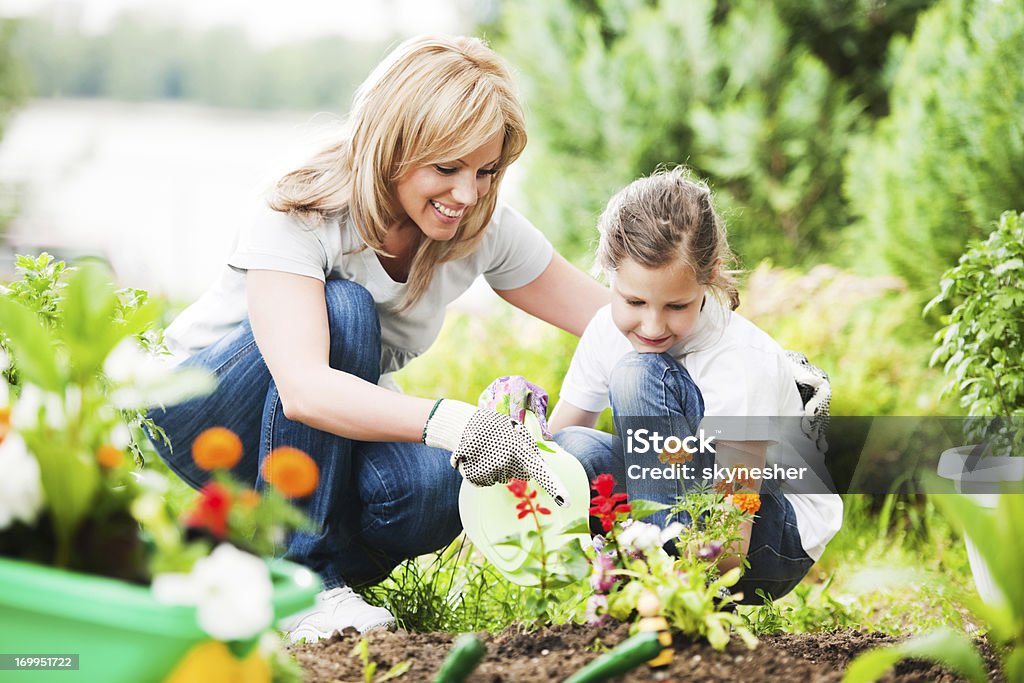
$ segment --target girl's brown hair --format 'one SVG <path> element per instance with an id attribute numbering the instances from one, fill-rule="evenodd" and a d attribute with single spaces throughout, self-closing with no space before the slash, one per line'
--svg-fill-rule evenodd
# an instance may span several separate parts
<path id="1" fill-rule="evenodd" d="M 734 276 L 737 271 L 726 269 L 736 262 L 728 243 L 725 225 L 712 206 L 711 193 L 706 184 L 692 179 L 684 166 L 667 170 L 662 169 L 649 176 L 636 180 L 612 197 L 599 220 L 600 239 L 597 254 L 598 267 L 607 272 L 614 272 L 625 258 L 649 268 L 659 268 L 679 259 L 692 269 L 699 284 L 711 286 L 734 311 L 739 305 L 739 295 Z"/>

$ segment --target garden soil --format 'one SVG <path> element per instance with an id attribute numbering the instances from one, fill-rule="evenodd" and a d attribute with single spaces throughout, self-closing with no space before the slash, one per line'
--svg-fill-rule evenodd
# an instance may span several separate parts
<path id="1" fill-rule="evenodd" d="M 674 644 L 675 656 L 671 665 L 654 670 L 644 665 L 617 680 L 629 682 L 650 681 L 736 681 L 839 682 L 848 662 L 862 651 L 898 640 L 882 634 L 846 630 L 819 634 L 776 634 L 761 637 L 759 646 L 751 652 L 736 638 L 723 653 L 713 650 L 709 645 L 678 637 Z M 513 628 L 496 635 L 484 635 L 488 654 L 468 680 L 483 683 L 555 683 L 564 679 L 600 654 L 601 649 L 613 646 L 628 637 L 626 623 L 596 628 L 579 625 L 558 625 L 527 634 Z M 453 634 L 374 631 L 367 634 L 370 660 L 377 663 L 377 681 L 394 665 L 409 661 L 408 671 L 393 680 L 408 683 L 432 680 L 453 643 Z M 361 637 L 352 629 L 319 643 L 295 646 L 291 649 L 304 669 L 309 683 L 364 682 L 363 664 L 351 651 Z M 901 663 L 881 680 L 891 682 L 949 682 L 961 680 L 945 670 L 925 662 L 909 661 Z M 990 655 L 985 658 L 993 681 L 994 661 Z"/>

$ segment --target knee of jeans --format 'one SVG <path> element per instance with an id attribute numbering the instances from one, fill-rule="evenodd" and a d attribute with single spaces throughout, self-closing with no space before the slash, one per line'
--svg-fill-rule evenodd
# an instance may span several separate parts
<path id="1" fill-rule="evenodd" d="M 662 383 L 671 363 L 676 362 L 665 354 L 643 353 L 632 351 L 622 357 L 614 367 L 609 378 L 609 393 L 620 400 L 625 399 L 641 390 L 644 386 L 658 385 Z"/>
<path id="2" fill-rule="evenodd" d="M 598 474 L 607 473 L 612 473 L 615 465 L 613 449 L 609 438 L 606 443 L 602 438 L 602 433 L 590 428 L 572 426 L 565 428 L 554 434 L 553 438 L 560 447 L 572 455 L 582 464 L 587 475 L 588 481 L 592 481 Z"/>
<path id="3" fill-rule="evenodd" d="M 374 300 L 366 288 L 356 282 L 336 279 L 325 282 L 325 297 L 330 333 L 330 350 L 329 363 L 332 368 L 356 375 L 365 380 L 375 383 L 379 380 L 381 349 L 381 339 L 380 324 Z"/>
<path id="4" fill-rule="evenodd" d="M 667 353 L 640 353 L 633 350 L 622 357 L 613 369 L 609 378 L 609 394 L 615 415 L 631 415 L 635 416 L 659 414 L 666 408 L 687 416 L 699 416 L 703 414 L 704 405 L 700 391 L 685 368 L 675 359 Z"/>
<path id="5" fill-rule="evenodd" d="M 443 548 L 455 538 L 462 530 L 458 501 L 462 478 L 458 471 L 451 468 L 446 459 L 437 458 L 423 461 L 414 467 L 395 467 L 372 458 L 364 458 L 357 468 L 356 477 L 361 506 L 359 526 L 364 542 L 398 561 Z M 421 451 L 433 450 L 422 446 Z"/>

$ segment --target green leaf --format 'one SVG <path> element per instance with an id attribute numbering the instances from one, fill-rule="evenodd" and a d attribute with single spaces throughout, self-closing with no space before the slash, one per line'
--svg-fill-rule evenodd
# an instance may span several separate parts
<path id="1" fill-rule="evenodd" d="M 17 367 L 21 377 L 43 389 L 54 392 L 62 392 L 65 382 L 64 373 L 57 356 L 57 343 L 53 334 L 45 327 L 34 313 L 23 306 L 6 298 L 0 297 L 0 330 L 8 337 Z"/>
<path id="2" fill-rule="evenodd" d="M 1002 276 L 1012 270 L 1024 269 L 1024 260 L 1019 258 L 1015 258 L 1006 261 L 996 266 L 992 271 L 993 274 L 998 277 Z"/>
<path id="3" fill-rule="evenodd" d="M 1024 501 L 1018 500 L 1022 496 L 1011 494 L 1002 495 L 997 510 L 984 509 L 965 496 L 948 494 L 935 496 L 936 504 L 955 525 L 971 538 L 979 553 L 991 570 L 994 580 L 1016 614 L 1024 614 L 1024 585 L 1019 580 L 1019 569 L 1024 563 L 1024 544 L 1020 540 L 1024 534 L 1024 516 L 1015 517 L 1011 515 L 1024 515 Z"/>
<path id="4" fill-rule="evenodd" d="M 569 521 L 558 533 L 567 535 L 576 534 L 590 534 L 590 528 L 587 520 L 582 518 L 579 518 Z"/>
<path id="5" fill-rule="evenodd" d="M 406 661 L 400 662 L 391 667 L 379 680 L 381 682 L 390 680 L 403 675 L 411 668 L 411 661 L 407 660 Z"/>
<path id="6" fill-rule="evenodd" d="M 947 628 L 940 628 L 935 631 L 909 639 L 896 645 L 871 650 L 855 658 L 850 664 L 843 677 L 843 683 L 868 683 L 876 680 L 898 662 L 908 658 L 918 658 L 936 662 L 945 666 L 976 683 L 986 683 L 987 677 L 984 662 L 971 641 L 962 634 Z"/>
<path id="7" fill-rule="evenodd" d="M 657 512 L 670 508 L 672 506 L 643 499 L 635 499 L 629 501 L 631 508 L 630 517 L 637 520 L 646 518 Z"/>
<path id="8" fill-rule="evenodd" d="M 72 273 L 68 280 L 63 303 L 64 325 L 60 334 L 71 356 L 73 378 L 85 382 L 99 371 L 106 356 L 126 333 L 124 326 L 114 324 L 118 301 L 110 271 L 99 263 L 88 262 Z"/>
<path id="9" fill-rule="evenodd" d="M 705 625 L 707 629 L 706 637 L 710 645 L 715 649 L 721 651 L 728 645 L 729 639 L 729 630 L 723 626 L 718 613 L 713 613 L 705 616 Z"/>
<path id="10" fill-rule="evenodd" d="M 86 514 L 91 509 L 96 492 L 100 484 L 99 466 L 93 454 L 83 449 L 82 445 L 72 442 L 47 428 L 39 430 L 24 430 L 23 436 L 31 452 L 35 455 L 40 467 L 40 479 L 53 520 L 58 540 L 56 564 L 65 567 L 70 559 L 72 537 Z"/>

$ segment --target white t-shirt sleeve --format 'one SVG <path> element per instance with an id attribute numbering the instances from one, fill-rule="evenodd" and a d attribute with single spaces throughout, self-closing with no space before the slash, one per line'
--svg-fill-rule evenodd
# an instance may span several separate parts
<path id="1" fill-rule="evenodd" d="M 609 406 L 609 383 L 611 370 L 621 356 L 629 351 L 629 344 L 614 325 L 611 319 L 610 306 L 605 306 L 598 311 L 585 330 L 577 346 L 560 390 L 560 399 L 582 410 L 593 412 L 600 412 Z"/>
<path id="2" fill-rule="evenodd" d="M 487 230 L 482 248 L 488 251 L 487 264 L 483 273 L 489 285 L 496 290 L 516 289 L 530 283 L 546 269 L 552 259 L 553 247 L 543 234 L 523 216 L 503 202 L 499 202 Z"/>
<path id="3" fill-rule="evenodd" d="M 337 230 L 336 222 L 328 222 L 316 228 L 309 228 L 286 214 L 268 209 L 258 214 L 250 225 L 242 230 L 234 253 L 227 262 L 230 266 L 238 270 L 250 270 L 254 269 L 271 270 L 302 275 L 325 281 L 329 266 L 328 249 L 325 243 L 325 231 L 331 229 Z"/>

